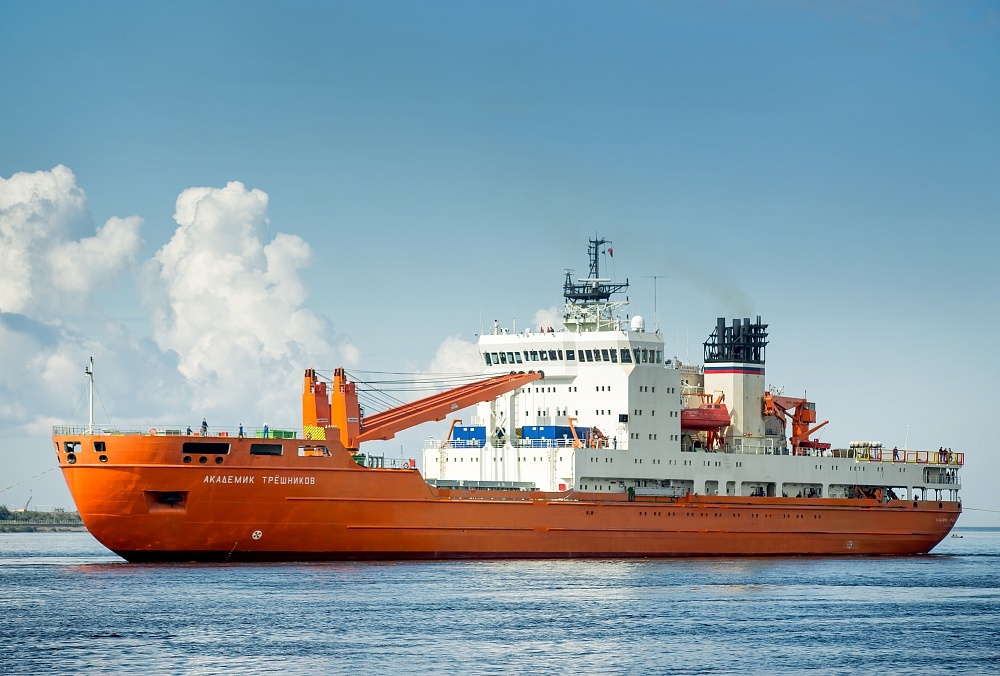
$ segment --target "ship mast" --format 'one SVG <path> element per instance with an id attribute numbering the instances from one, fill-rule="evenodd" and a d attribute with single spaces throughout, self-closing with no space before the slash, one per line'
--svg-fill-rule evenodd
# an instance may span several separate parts
<path id="1" fill-rule="evenodd" d="M 85 368 L 85 373 L 89 379 L 89 417 L 88 434 L 93 436 L 94 422 L 94 359 L 92 355 L 90 358 L 90 365 Z"/>
<path id="2" fill-rule="evenodd" d="M 572 270 L 567 269 L 564 285 L 565 306 L 563 324 L 569 330 L 578 330 L 600 331 L 605 323 L 608 329 L 616 328 L 614 313 L 627 303 L 619 301 L 610 301 L 611 295 L 626 291 L 629 285 L 627 280 L 623 283 L 612 283 L 609 278 L 600 278 L 599 257 L 604 250 L 604 245 L 612 243 L 603 238 L 589 239 L 588 254 L 590 261 L 588 278 L 578 279 L 575 285 L 572 280 Z"/>

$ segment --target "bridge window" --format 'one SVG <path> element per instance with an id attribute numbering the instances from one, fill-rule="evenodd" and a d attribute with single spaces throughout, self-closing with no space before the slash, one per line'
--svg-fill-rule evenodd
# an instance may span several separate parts
<path id="1" fill-rule="evenodd" d="M 538 353 L 537 351 L 530 351 L 530 361 L 537 361 L 539 360 Z"/>
<path id="2" fill-rule="evenodd" d="M 632 359 L 631 354 L 629 348 L 621 348 L 620 352 L 621 354 L 621 363 L 632 363 Z"/>
<path id="3" fill-rule="evenodd" d="M 603 359 L 603 361 L 610 361 L 609 354 L 609 350 L 607 349 L 602 349 L 601 352 Z"/>
<path id="4" fill-rule="evenodd" d="M 576 359 L 575 354 L 575 350 L 567 350 L 566 353 L 566 358 L 568 361 L 572 361 Z"/>
<path id="5" fill-rule="evenodd" d="M 331 456 L 331 453 L 325 445 L 311 445 L 309 446 L 299 446 L 298 451 L 298 455 L 301 457 L 327 457 Z"/>
<path id="6" fill-rule="evenodd" d="M 507 358 L 505 353 L 501 352 L 499 353 L 500 363 L 502 364 L 506 364 L 507 362 Z"/>
<path id="7" fill-rule="evenodd" d="M 550 350 L 548 351 L 549 359 L 555 361 L 557 358 L 556 354 L 556 350 Z"/>
<path id="8" fill-rule="evenodd" d="M 610 351 L 610 357 L 611 357 L 610 361 L 613 363 L 617 363 L 618 361 L 618 352 L 616 349 L 612 348 Z"/>
<path id="9" fill-rule="evenodd" d="M 595 350 L 593 351 L 594 355 L 594 361 L 598 362 L 602 361 L 601 354 L 600 350 Z"/>
<path id="10" fill-rule="evenodd" d="M 183 453 L 192 455 L 201 454 L 228 454 L 230 449 L 230 444 L 221 442 L 185 442 L 182 447 Z"/>
<path id="11" fill-rule="evenodd" d="M 557 350 L 558 360 L 562 361 L 564 357 L 563 356 L 563 351 L 561 350 Z"/>
<path id="12" fill-rule="evenodd" d="M 520 351 L 512 354 L 514 358 L 514 359 L 518 364 L 522 363 L 522 359 Z"/>
<path id="13" fill-rule="evenodd" d="M 492 359 L 494 364 L 499 364 L 500 362 L 498 353 L 492 353 Z"/>
<path id="14" fill-rule="evenodd" d="M 539 353 L 540 360 L 543 361 L 547 361 L 548 359 L 548 355 L 546 351 L 542 349 Z"/>
<path id="15" fill-rule="evenodd" d="M 584 351 L 585 359 L 588 362 L 592 362 L 594 361 L 593 356 L 593 351 L 588 349 Z"/>

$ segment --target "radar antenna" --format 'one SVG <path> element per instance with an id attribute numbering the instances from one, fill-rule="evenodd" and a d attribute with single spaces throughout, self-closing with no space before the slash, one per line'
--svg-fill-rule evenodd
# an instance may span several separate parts
<path id="1" fill-rule="evenodd" d="M 564 299 L 571 303 L 581 302 L 585 303 L 592 302 L 608 301 L 612 294 L 625 291 L 628 287 L 628 282 L 620 283 L 611 283 L 610 279 L 600 279 L 599 264 L 599 255 L 603 250 L 604 245 L 612 243 L 603 238 L 597 239 L 589 239 L 588 254 L 590 260 L 588 277 L 584 279 L 579 279 L 577 284 L 573 283 L 570 270 L 566 268 L 566 277 L 564 285 Z"/>

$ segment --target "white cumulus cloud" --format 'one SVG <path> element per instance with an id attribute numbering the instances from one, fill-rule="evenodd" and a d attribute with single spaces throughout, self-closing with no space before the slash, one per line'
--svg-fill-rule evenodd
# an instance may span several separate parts
<path id="1" fill-rule="evenodd" d="M 546 329 L 550 327 L 555 330 L 559 330 L 563 327 L 562 320 L 562 311 L 554 306 L 547 308 L 539 309 L 534 316 L 532 323 L 534 329 L 544 328 Z"/>
<path id="2" fill-rule="evenodd" d="M 178 226 L 171 240 L 146 265 L 144 286 L 146 300 L 152 311 L 154 339 L 161 349 L 177 353 L 179 370 L 192 385 L 197 405 L 208 409 L 238 407 L 258 415 L 281 409 L 294 420 L 298 402 L 289 399 L 289 392 L 296 392 L 304 368 L 338 361 L 350 366 L 357 362 L 358 350 L 348 343 L 335 340 L 327 319 L 301 306 L 309 294 L 300 274 L 312 261 L 311 246 L 298 236 L 280 233 L 268 240 L 268 195 L 258 189 L 249 190 L 240 182 L 231 182 L 223 188 L 189 188 L 177 198 L 175 218 Z"/>
<path id="3" fill-rule="evenodd" d="M 0 176 L 0 311 L 22 313 L 36 318 L 57 310 L 66 312 L 79 307 L 97 290 L 110 284 L 133 262 L 142 244 L 139 233 L 142 222 L 138 217 L 114 218 L 96 229 L 96 235 L 75 241 L 70 239 L 70 231 L 87 227 L 86 195 L 77 185 L 73 172 L 60 164 L 50 171 L 22 172 L 5 179 Z"/>
<path id="4" fill-rule="evenodd" d="M 483 361 L 476 344 L 462 339 L 460 336 L 449 336 L 441 344 L 436 351 L 429 368 L 431 373 L 446 374 L 479 374 L 483 369 Z"/>

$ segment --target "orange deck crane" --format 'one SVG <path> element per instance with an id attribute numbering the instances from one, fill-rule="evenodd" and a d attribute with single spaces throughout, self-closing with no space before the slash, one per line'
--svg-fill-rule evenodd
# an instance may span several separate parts
<path id="1" fill-rule="evenodd" d="M 348 379 L 343 368 L 336 368 L 331 386 L 320 381 L 314 369 L 305 370 L 303 397 L 303 428 L 338 428 L 341 442 L 346 449 L 357 450 L 361 442 L 378 439 L 385 440 L 393 438 L 396 433 L 424 422 L 444 419 L 448 414 L 477 403 L 489 400 L 544 377 L 543 372 L 512 373 L 485 379 L 439 393 L 378 413 L 362 417 L 355 383 Z"/>
<path id="2" fill-rule="evenodd" d="M 830 422 L 826 421 L 813 427 L 809 426 L 816 422 L 815 403 L 808 401 L 804 398 L 795 398 L 776 395 L 771 392 L 767 392 L 764 397 L 763 416 L 775 416 L 781 423 L 782 427 L 786 429 L 786 417 L 792 421 L 792 433 L 790 439 L 794 455 L 806 455 L 806 449 L 826 450 L 830 448 L 831 444 L 809 439 L 809 436 Z"/>

